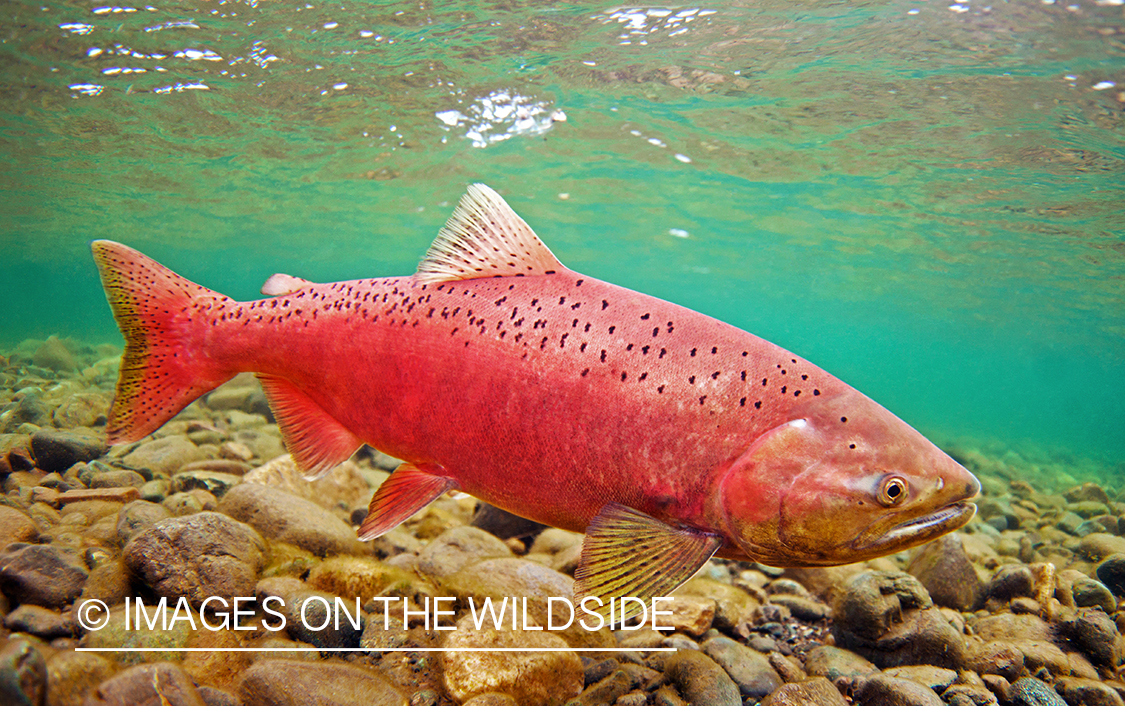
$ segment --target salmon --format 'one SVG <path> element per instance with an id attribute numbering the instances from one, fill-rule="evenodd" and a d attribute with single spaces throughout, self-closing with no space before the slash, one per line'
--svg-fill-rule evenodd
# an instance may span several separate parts
<path id="1" fill-rule="evenodd" d="M 574 272 L 563 265 L 493 189 L 473 184 L 413 275 L 322 284 L 279 273 L 265 282 L 263 299 L 241 303 L 189 281 L 129 247 L 102 239 L 91 244 L 108 300 L 127 344 L 106 432 L 111 445 L 136 441 L 151 433 L 202 394 L 245 371 L 257 374 L 294 460 L 311 478 L 324 474 L 366 444 L 403 461 L 375 493 L 359 534 L 369 540 L 394 528 L 447 491 L 459 490 L 518 515 L 586 535 L 576 577 L 576 595 L 608 598 L 666 596 L 714 556 L 785 566 L 826 566 L 865 560 L 918 545 L 962 526 L 973 517 L 980 484 L 970 472 L 889 411 L 804 359 L 747 332 L 692 310 Z"/>

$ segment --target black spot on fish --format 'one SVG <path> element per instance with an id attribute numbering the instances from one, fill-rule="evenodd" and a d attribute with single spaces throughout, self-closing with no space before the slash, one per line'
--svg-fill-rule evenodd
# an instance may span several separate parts
<path id="1" fill-rule="evenodd" d="M 712 347 L 711 351 L 712 355 L 717 354 L 717 347 Z"/>
<path id="2" fill-rule="evenodd" d="M 575 286 L 577 287 L 582 285 L 584 281 L 583 279 L 579 279 L 578 281 L 577 279 Z"/>
<path id="3" fill-rule="evenodd" d="M 629 343 L 631 344 L 628 344 L 626 349 L 627 351 L 631 351 L 633 349 L 634 345 L 635 344 Z"/>
<path id="4" fill-rule="evenodd" d="M 626 372 L 622 372 L 621 375 L 621 380 L 622 382 L 626 381 L 627 375 L 627 373 Z"/>
<path id="5" fill-rule="evenodd" d="M 856 448 L 856 444 L 852 443 L 853 444 L 849 444 L 849 448 L 851 449 L 855 449 Z"/>
<path id="6" fill-rule="evenodd" d="M 581 372 L 581 376 L 585 377 L 586 376 L 587 376 L 590 370 L 588 367 Z"/>
<path id="7" fill-rule="evenodd" d="M 559 305 L 564 305 L 566 300 L 565 296 L 561 296 L 559 300 Z"/>
<path id="8" fill-rule="evenodd" d="M 607 308 L 608 308 L 609 304 L 607 300 L 602 300 L 602 307 L 601 307 L 603 311 Z"/>
<path id="9" fill-rule="evenodd" d="M 842 423 L 846 423 L 847 421 L 847 417 L 841 417 L 840 420 Z"/>
<path id="10" fill-rule="evenodd" d="M 580 345 L 580 352 L 584 352 L 587 346 L 587 344 L 588 343 L 584 342 Z"/>
<path id="11" fill-rule="evenodd" d="M 711 378 L 714 380 L 718 378 L 720 374 L 720 373 L 718 370 L 711 375 Z"/>
<path id="12" fill-rule="evenodd" d="M 818 389 L 814 389 L 813 393 L 815 397 L 820 395 L 820 391 Z"/>
<path id="13" fill-rule="evenodd" d="M 662 359 L 666 354 L 666 350 L 665 348 L 661 348 L 658 358 L 658 359 Z"/>
<path id="14" fill-rule="evenodd" d="M 695 376 L 693 375 L 688 378 L 689 384 L 694 384 L 695 382 Z"/>
<path id="15" fill-rule="evenodd" d="M 767 378 L 763 378 L 762 381 L 762 386 L 766 386 L 768 381 L 768 379 Z"/>
<path id="16" fill-rule="evenodd" d="M 651 316 L 647 313 L 640 317 L 642 321 L 643 320 L 648 320 L 650 317 Z"/>
<path id="17" fill-rule="evenodd" d="M 746 371 L 741 371 L 741 380 L 744 381 L 746 380 L 746 375 L 747 377 Z"/>
<path id="18" fill-rule="evenodd" d="M 756 409 L 760 409 L 761 407 L 761 401 L 756 401 L 754 405 Z"/>
<path id="19" fill-rule="evenodd" d="M 798 397 L 801 393 L 800 389 L 793 392 L 794 396 L 794 397 Z"/>
<path id="20" fill-rule="evenodd" d="M 696 348 L 692 348 L 690 352 L 690 356 L 693 357 L 695 357 L 697 353 L 697 349 Z"/>
<path id="21" fill-rule="evenodd" d="M 587 322 L 584 327 L 584 332 L 589 332 L 591 327 L 591 323 Z"/>
<path id="22" fill-rule="evenodd" d="M 608 329 L 608 333 L 612 335 L 613 334 L 615 330 L 615 326 L 610 326 Z"/>
<path id="23" fill-rule="evenodd" d="M 560 348 L 564 348 L 566 339 L 567 338 L 569 334 L 567 333 L 563 333 L 560 339 Z"/>
<path id="24" fill-rule="evenodd" d="M 658 394 L 662 394 L 664 390 L 665 386 L 664 385 L 660 385 L 657 389 Z"/>
<path id="25" fill-rule="evenodd" d="M 607 354 L 605 349 L 601 350 L 600 361 L 604 363 L 606 360 Z"/>
<path id="26" fill-rule="evenodd" d="M 647 372 L 643 372 L 639 377 L 638 380 L 641 381 L 645 380 L 647 377 Z"/>
<path id="27" fill-rule="evenodd" d="M 739 403 L 741 407 L 742 406 L 745 406 L 746 398 L 744 397 L 742 398 L 741 398 Z"/>
<path id="28" fill-rule="evenodd" d="M 781 393 L 784 394 L 787 392 L 787 386 L 785 386 L 783 385 L 781 389 Z"/>
<path id="29" fill-rule="evenodd" d="M 803 374 L 802 373 L 801 378 L 803 381 L 808 379 L 808 375 L 807 374 Z"/>
<path id="30" fill-rule="evenodd" d="M 706 395 L 699 397 L 699 403 L 701 406 L 703 405 L 706 398 Z"/>

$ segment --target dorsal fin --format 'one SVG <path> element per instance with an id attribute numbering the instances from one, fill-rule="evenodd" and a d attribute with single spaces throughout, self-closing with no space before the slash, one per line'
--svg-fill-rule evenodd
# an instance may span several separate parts
<path id="1" fill-rule="evenodd" d="M 419 265 L 415 278 L 426 283 L 500 276 L 538 275 L 551 274 L 565 268 L 531 229 L 494 190 L 482 184 L 472 184 L 462 198 L 450 219 L 442 229 Z"/>
<path id="2" fill-rule="evenodd" d="M 304 279 L 281 273 L 276 273 L 268 278 L 261 288 L 261 294 L 268 296 L 278 296 L 290 294 L 314 283 Z"/>

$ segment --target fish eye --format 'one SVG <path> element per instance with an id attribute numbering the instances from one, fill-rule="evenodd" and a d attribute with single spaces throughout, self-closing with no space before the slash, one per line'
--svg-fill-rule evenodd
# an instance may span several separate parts
<path id="1" fill-rule="evenodd" d="M 907 498 L 907 485 L 905 480 L 898 476 L 888 476 L 882 481 L 878 496 L 879 502 L 886 507 L 892 507 L 900 504 Z"/>

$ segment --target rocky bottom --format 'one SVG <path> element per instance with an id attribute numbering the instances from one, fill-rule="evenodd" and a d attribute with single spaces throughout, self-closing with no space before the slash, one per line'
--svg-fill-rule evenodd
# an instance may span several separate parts
<path id="1" fill-rule="evenodd" d="M 121 351 L 53 339 L 26 343 L 0 357 L 0 613 L 0 704 L 22 705 L 263 706 L 277 704 L 619 705 L 857 704 L 872 705 L 1124 705 L 1120 599 L 1125 589 L 1125 502 L 1103 483 L 1079 482 L 1083 472 L 1065 459 L 1029 459 L 1010 449 L 948 448 L 984 482 L 979 516 L 962 531 L 905 554 L 833 569 L 778 570 L 758 565 L 713 560 L 662 608 L 657 632 L 648 624 L 587 629 L 568 614 L 582 535 L 535 526 L 460 495 L 447 495 L 379 540 L 361 544 L 354 535 L 373 493 L 395 462 L 368 449 L 312 484 L 296 472 L 255 380 L 240 377 L 191 406 L 151 438 L 107 450 L 103 433 Z"/>

